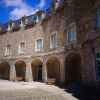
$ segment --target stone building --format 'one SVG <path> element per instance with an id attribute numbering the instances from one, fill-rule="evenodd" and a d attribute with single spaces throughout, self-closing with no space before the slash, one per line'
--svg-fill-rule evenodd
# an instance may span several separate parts
<path id="1" fill-rule="evenodd" d="M 0 78 L 2 79 L 6 79 L 11 80 L 15 77 L 23 77 L 24 82 L 25 81 L 40 81 L 45 82 L 49 79 L 47 78 L 56 79 L 56 83 L 81 83 L 89 85 L 98 85 L 100 80 L 100 0 L 54 0 L 50 6 L 46 11 L 40 10 L 35 14 L 30 16 L 24 16 L 20 19 L 3 24 L 0 25 Z"/>

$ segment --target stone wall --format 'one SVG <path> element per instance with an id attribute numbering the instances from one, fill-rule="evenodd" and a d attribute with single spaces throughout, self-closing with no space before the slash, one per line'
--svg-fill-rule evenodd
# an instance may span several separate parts
<path id="1" fill-rule="evenodd" d="M 100 42 L 100 38 L 99 40 L 100 35 L 97 35 L 97 33 L 100 33 L 100 30 L 96 30 L 94 26 L 94 13 L 93 13 L 96 2 L 100 0 L 76 0 L 72 0 L 72 2 L 70 2 L 58 10 L 47 18 L 44 19 L 41 23 L 37 23 L 34 27 L 26 29 L 22 28 L 21 27 L 20 31 L 12 32 L 10 31 L 5 34 L 0 35 L 0 58 L 3 62 L 3 58 L 5 60 L 9 60 L 13 61 L 14 58 L 16 63 L 17 60 L 24 59 L 28 59 L 28 67 L 34 59 L 38 59 L 41 58 L 45 66 L 47 59 L 52 56 L 56 56 L 58 57 L 61 64 L 60 69 L 60 81 L 63 82 L 65 81 L 65 59 L 67 56 L 69 54 L 73 52 L 78 54 L 81 56 L 82 64 L 82 79 L 83 83 L 88 84 L 94 83 L 96 82 L 95 63 L 95 58 L 94 60 L 95 54 L 96 52 L 100 51 L 100 46 L 99 48 Z M 69 44 L 67 38 L 68 40 L 67 29 L 69 24 L 74 23 L 72 22 L 76 23 L 77 30 L 77 42 L 74 44 Z M 35 43 L 36 39 L 38 39 L 41 38 L 43 39 L 43 52 L 39 53 L 35 52 Z M 56 33 L 57 37 L 57 48 L 53 49 L 50 49 L 50 35 Z M 19 47 L 19 43 L 24 41 L 26 43 L 25 54 L 23 55 L 19 55 L 18 52 Z M 7 57 L 5 57 L 5 48 L 7 44 L 10 44 L 11 46 L 11 55 Z M 28 80 L 31 75 L 30 76 L 27 76 Z M 28 71 L 27 74 L 28 75 Z"/>

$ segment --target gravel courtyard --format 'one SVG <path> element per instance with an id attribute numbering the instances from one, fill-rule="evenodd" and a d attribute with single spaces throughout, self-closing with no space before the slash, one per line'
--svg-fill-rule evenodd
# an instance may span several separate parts
<path id="1" fill-rule="evenodd" d="M 14 82 L 2 80 L 0 80 L 0 100 L 78 100 L 78 99 L 72 96 L 71 93 L 68 93 L 63 90 L 65 89 L 61 89 L 53 85 L 47 85 L 43 83 L 35 82 Z"/>

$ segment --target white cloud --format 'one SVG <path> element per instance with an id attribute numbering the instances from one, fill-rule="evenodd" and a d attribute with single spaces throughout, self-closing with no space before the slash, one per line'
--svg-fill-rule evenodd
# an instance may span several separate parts
<path id="1" fill-rule="evenodd" d="M 25 15 L 28 16 L 32 14 L 33 14 L 40 9 L 42 9 L 45 5 L 45 0 L 41 0 L 39 4 L 38 3 L 37 8 L 33 8 L 27 4 L 27 3 L 22 0 L 3 0 L 5 5 L 7 6 L 5 7 L 13 7 L 13 9 L 10 13 L 9 15 L 9 19 L 15 20 L 20 18 Z"/>
<path id="2" fill-rule="evenodd" d="M 39 4 L 39 7 L 42 8 L 45 6 L 45 0 L 41 0 Z"/>
<path id="3" fill-rule="evenodd" d="M 22 3 L 22 0 L 4 0 L 5 5 L 9 7 L 10 6 L 14 6 L 12 7 L 17 6 Z"/>
<path id="4" fill-rule="evenodd" d="M 26 15 L 28 16 L 33 14 L 38 10 L 34 9 L 36 10 L 29 8 L 30 9 L 22 8 L 16 8 L 11 12 L 10 13 L 10 19 L 14 19 L 12 20 L 18 19 L 25 15 Z"/>

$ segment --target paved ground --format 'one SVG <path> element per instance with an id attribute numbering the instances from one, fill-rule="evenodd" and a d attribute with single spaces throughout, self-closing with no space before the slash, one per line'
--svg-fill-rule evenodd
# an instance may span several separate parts
<path id="1" fill-rule="evenodd" d="M 84 87 L 80 85 L 67 85 L 66 87 L 64 86 L 62 87 L 61 85 L 60 87 L 52 85 L 47 85 L 43 83 L 35 82 L 13 82 L 2 80 L 0 80 L 0 100 L 100 100 L 100 94 L 97 93 L 93 91 L 91 91 L 85 87 Z"/>
<path id="2" fill-rule="evenodd" d="M 77 98 L 74 98 L 71 94 L 64 91 L 64 90 L 57 87 L 53 85 L 47 85 L 43 83 L 35 82 L 12 82 L 8 81 L 0 80 L 0 100 L 77 100 Z"/>

